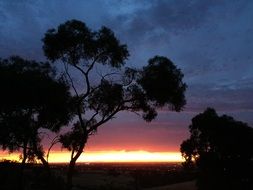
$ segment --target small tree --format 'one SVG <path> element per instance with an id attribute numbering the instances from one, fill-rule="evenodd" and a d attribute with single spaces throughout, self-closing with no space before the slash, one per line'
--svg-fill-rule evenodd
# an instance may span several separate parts
<path id="1" fill-rule="evenodd" d="M 61 137 L 62 146 L 71 150 L 71 159 L 69 165 L 67 180 L 68 189 L 72 189 L 72 177 L 75 164 L 77 160 L 82 153 L 89 136 L 95 133 L 100 126 L 112 119 L 119 111 L 141 112 L 144 120 L 149 121 L 153 120 L 157 114 L 155 109 L 159 107 L 168 106 L 171 110 L 180 111 L 185 104 L 185 100 L 184 93 L 187 86 L 182 81 L 183 75 L 179 69 L 168 59 L 165 57 L 156 56 L 150 60 L 147 66 L 141 69 L 125 68 L 123 66 L 129 55 L 126 45 L 121 44 L 114 34 L 109 28 L 103 27 L 97 31 L 91 31 L 82 21 L 72 20 L 59 25 L 58 28 L 48 30 L 43 39 L 44 44 L 43 49 L 45 54 L 48 59 L 54 62 L 59 60 L 63 63 L 66 75 L 74 93 L 75 99 L 76 115 L 78 119 L 70 131 Z M 74 80 L 72 76 L 79 76 L 79 80 Z"/>
<path id="2" fill-rule="evenodd" d="M 191 166 L 195 165 L 199 171 L 198 182 L 197 184 L 200 190 L 217 189 L 239 189 L 248 190 L 253 188 L 253 178 L 252 174 L 253 164 L 253 151 L 252 147 L 253 143 L 253 128 L 242 122 L 234 120 L 233 118 L 226 115 L 218 116 L 214 109 L 208 108 L 205 112 L 195 116 L 192 120 L 192 124 L 189 126 L 191 135 L 190 138 L 185 141 L 181 144 L 181 152 L 186 161 L 186 166 Z"/>
<path id="3" fill-rule="evenodd" d="M 41 143 L 41 137 L 39 130 L 43 128 L 56 132 L 71 119 L 70 105 L 71 97 L 69 92 L 69 88 L 62 79 L 57 79 L 53 68 L 47 63 L 38 62 L 25 60 L 19 57 L 11 57 L 10 59 L 0 60 L 0 84 L 1 88 L 0 101 L 0 144 L 4 150 L 7 149 L 11 152 L 22 149 L 22 164 L 24 165 L 27 159 L 28 158 L 33 159 L 36 157 L 42 162 L 47 169 L 50 169 L 44 155 L 43 147 Z"/>

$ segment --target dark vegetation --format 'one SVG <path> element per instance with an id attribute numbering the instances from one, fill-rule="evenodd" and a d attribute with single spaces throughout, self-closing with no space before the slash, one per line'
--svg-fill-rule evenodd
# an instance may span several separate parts
<path id="1" fill-rule="evenodd" d="M 160 186 L 164 186 L 187 181 L 195 180 L 196 176 L 196 172 L 194 171 L 188 170 L 184 170 L 180 167 L 176 168 L 173 169 L 175 170 L 152 170 L 148 171 L 138 170 L 132 172 L 131 175 L 134 179 L 138 186 L 138 187 L 145 188 L 155 187 Z"/>
<path id="2" fill-rule="evenodd" d="M 78 164 L 73 175 L 73 189 L 97 190 L 107 189 L 112 190 L 112 189 L 119 190 L 133 190 L 153 187 L 174 184 L 195 179 L 195 173 L 191 171 L 184 171 L 180 163 L 93 163 L 91 164 Z M 52 164 L 51 169 L 53 173 L 49 181 L 42 165 L 36 164 L 27 164 L 24 173 L 25 177 L 23 182 L 25 189 L 32 189 L 36 190 L 45 189 L 64 189 L 64 174 L 68 169 L 66 164 Z M 4 190 L 15 189 L 19 189 L 18 183 L 13 183 L 13 181 L 18 181 L 19 179 L 20 163 L 13 163 L 5 161 L 0 164 L 0 176 L 3 181 L 1 184 L 0 188 Z"/>
<path id="3" fill-rule="evenodd" d="M 3 190 L 17 190 L 21 189 L 30 190 L 60 190 L 64 189 L 64 181 L 63 177 L 52 174 L 49 177 L 47 172 L 43 166 L 39 164 L 26 164 L 24 169 L 20 163 L 5 160 L 5 161 L 0 162 L 0 189 Z"/>
<path id="4" fill-rule="evenodd" d="M 180 163 L 94 163 L 88 165 L 78 164 L 76 172 L 74 174 L 74 179 L 80 176 L 88 176 L 85 178 L 89 178 L 89 176 L 101 176 L 95 178 L 105 178 L 107 183 L 101 184 L 96 187 L 93 182 L 91 185 L 83 179 L 82 184 L 76 184 L 75 186 L 81 187 L 84 189 L 118 189 L 116 190 L 125 189 L 132 190 L 149 188 L 158 186 L 169 185 L 195 179 L 196 175 L 195 171 L 185 171 Z"/>
<path id="5" fill-rule="evenodd" d="M 60 61 L 64 67 L 65 75 L 74 92 L 75 106 L 74 114 L 78 120 L 73 123 L 69 132 L 59 137 L 63 147 L 71 151 L 71 155 L 67 177 L 68 190 L 72 188 L 72 178 L 75 165 L 77 160 L 83 151 L 89 136 L 94 134 L 100 126 L 112 119 L 117 113 L 122 111 L 137 112 L 142 115 L 143 119 L 148 122 L 152 121 L 157 115 L 156 108 L 167 106 L 170 110 L 180 111 L 186 103 L 184 93 L 187 85 L 182 81 L 183 75 L 179 69 L 166 57 L 156 56 L 152 58 L 148 61 L 148 65 L 140 69 L 123 67 L 129 55 L 126 44 L 121 44 L 112 31 L 108 27 L 103 27 L 97 31 L 93 31 L 86 26 L 82 21 L 72 20 L 59 25 L 57 28 L 48 30 L 43 39 L 43 49 L 46 57 L 54 63 Z M 78 74 L 82 81 L 77 89 L 77 83 L 72 77 Z M 69 72 L 71 68 L 73 72 Z"/>
<path id="6" fill-rule="evenodd" d="M 103 27 L 96 31 L 92 31 L 82 21 L 70 20 L 46 32 L 43 39 L 43 48 L 46 58 L 51 62 L 41 62 L 29 60 L 16 56 L 0 60 L 0 147 L 12 153 L 17 151 L 21 153 L 21 163 L 9 162 L 7 161 L 0 163 L 0 189 L 31 189 L 35 190 L 50 189 L 64 189 L 69 190 L 73 187 L 77 189 L 136 189 L 164 185 L 197 178 L 197 185 L 200 190 L 225 189 L 234 189 L 249 190 L 253 189 L 253 129 L 246 124 L 226 115 L 218 116 L 214 109 L 209 109 L 193 118 L 190 127 L 191 137 L 181 144 L 181 151 L 185 160 L 184 166 L 186 170 L 179 169 L 173 170 L 159 169 L 159 165 L 151 169 L 135 166 L 131 169 L 115 167 L 93 170 L 87 166 L 76 168 L 76 162 L 84 150 L 89 137 L 97 132 L 100 127 L 111 120 L 121 111 L 133 112 L 141 116 L 145 122 L 150 122 L 157 117 L 157 108 L 165 107 L 170 110 L 180 112 L 186 103 L 185 96 L 186 85 L 183 81 L 183 74 L 168 57 L 156 56 L 148 60 L 148 64 L 141 68 L 129 68 L 125 66 L 129 53 L 126 45 L 121 43 L 109 28 Z M 57 143 L 61 143 L 62 147 L 70 151 L 70 162 L 63 167 L 49 165 L 48 158 L 51 148 Z M 48 131 L 56 135 L 52 142 L 47 151 L 41 142 L 43 137 L 42 131 Z M 80 182 L 85 181 L 97 183 L 95 188 Z M 58 133 L 64 125 L 69 129 L 64 133 Z M 124 185 L 124 183 L 131 183 L 131 188 Z M 124 186 L 118 186 L 121 180 Z M 38 160 L 41 164 L 35 164 Z"/>
<path id="7" fill-rule="evenodd" d="M 32 161 L 36 158 L 40 160 L 47 169 L 49 167 L 46 159 L 44 156 L 44 151 L 39 130 L 43 129 L 47 129 L 55 132 L 59 131 L 62 126 L 68 123 L 71 118 L 71 97 L 67 83 L 62 79 L 56 76 L 54 69 L 47 63 L 25 60 L 16 56 L 14 56 L 8 59 L 0 60 L 0 84 L 1 88 L 0 101 L 0 145 L 4 151 L 7 149 L 11 152 L 19 151 L 20 149 L 23 166 L 28 161 Z"/>
<path id="8" fill-rule="evenodd" d="M 149 60 L 147 65 L 142 68 L 129 68 L 124 66 L 129 54 L 126 44 L 121 44 L 109 28 L 103 27 L 97 31 L 92 31 L 83 22 L 76 20 L 70 20 L 53 29 L 47 31 L 43 39 L 43 48 L 46 58 L 52 63 L 26 60 L 16 56 L 0 61 L 0 84 L 1 88 L 0 105 L 0 144 L 2 149 L 12 152 L 21 151 L 22 162 L 19 183 L 19 189 L 26 188 L 23 178 L 33 179 L 25 174 L 27 162 L 39 161 L 43 163 L 47 178 L 44 182 L 48 182 L 54 177 L 47 159 L 52 146 L 57 143 L 61 143 L 63 147 L 70 151 L 70 161 L 68 165 L 65 189 L 72 189 L 72 180 L 76 162 L 84 150 L 88 138 L 96 132 L 100 126 L 114 118 L 118 112 L 125 111 L 137 113 L 147 122 L 152 121 L 157 115 L 156 108 L 166 107 L 173 111 L 181 111 L 186 102 L 184 94 L 187 85 L 182 81 L 184 75 L 167 57 L 155 56 Z M 57 136 L 53 140 L 48 152 L 43 148 L 41 130 L 42 128 L 55 133 L 59 132 L 62 126 L 69 126 L 68 132 Z M 53 63 L 63 65 L 53 68 Z"/>
<path id="9" fill-rule="evenodd" d="M 253 128 L 250 127 L 245 123 L 238 121 L 227 115 L 218 116 L 214 109 L 208 108 L 205 112 L 198 115 L 192 119 L 192 123 L 189 127 L 191 135 L 189 139 L 185 140 L 181 145 L 181 151 L 186 161 L 184 164 L 187 169 L 195 168 L 198 170 L 197 185 L 200 190 L 224 189 L 239 190 L 248 190 L 253 189 Z"/>

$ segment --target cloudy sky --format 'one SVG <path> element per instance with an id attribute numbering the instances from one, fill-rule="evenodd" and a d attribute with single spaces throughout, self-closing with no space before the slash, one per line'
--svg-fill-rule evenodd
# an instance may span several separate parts
<path id="1" fill-rule="evenodd" d="M 119 114 L 117 118 L 100 129 L 88 144 L 88 149 L 93 150 L 111 149 L 116 150 L 124 150 L 177 151 L 181 141 L 188 136 L 187 128 L 192 117 L 202 111 L 207 107 L 213 107 L 221 114 L 225 113 L 248 123 L 253 127 L 253 11 L 253 0 L 134 0 L 38 0 L 0 0 L 0 57 L 5 58 L 13 54 L 22 56 L 29 59 L 44 60 L 41 40 L 45 32 L 50 28 L 56 27 L 67 20 L 78 19 L 84 22 L 91 28 L 95 30 L 104 25 L 112 29 L 120 40 L 128 45 L 131 56 L 127 64 L 136 67 L 143 67 L 149 58 L 158 55 L 167 56 L 180 68 L 185 75 L 184 81 L 188 84 L 187 95 L 187 104 L 184 111 L 180 113 L 172 113 L 165 110 L 161 110 L 157 119 L 152 123 L 146 123 L 133 114 L 125 113 Z"/>

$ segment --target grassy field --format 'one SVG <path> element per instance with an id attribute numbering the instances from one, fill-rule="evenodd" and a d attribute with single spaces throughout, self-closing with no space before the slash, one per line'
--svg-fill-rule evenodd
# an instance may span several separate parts
<path id="1" fill-rule="evenodd" d="M 188 181 L 190 182 L 185 182 L 171 185 L 159 187 L 144 189 L 147 190 L 196 190 L 195 181 Z"/>
<path id="2" fill-rule="evenodd" d="M 175 163 L 162 163 L 158 164 L 146 163 L 139 164 L 121 163 L 99 164 L 91 164 L 87 165 L 83 164 L 78 165 L 74 176 L 73 177 L 73 184 L 76 190 L 82 189 L 91 190 L 129 190 L 140 190 L 157 187 L 166 187 L 171 184 L 176 184 L 195 179 L 195 173 L 183 171 L 181 164 Z M 60 171 L 59 175 L 64 178 L 64 176 L 60 175 L 66 171 L 64 166 L 57 166 L 55 172 L 57 173 Z M 193 187 L 188 190 L 190 190 L 194 190 L 193 183 L 185 183 L 182 189 L 187 190 L 185 186 Z"/>
<path id="3" fill-rule="evenodd" d="M 194 190 L 193 182 L 183 183 L 181 182 L 189 181 L 195 179 L 195 173 L 188 173 L 183 171 L 180 165 L 168 164 L 101 164 L 96 164 L 94 165 L 78 165 L 73 177 L 73 190 L 148 190 L 178 190 L 182 189 L 187 190 Z M 52 166 L 52 174 L 50 179 L 44 169 L 41 165 L 26 165 L 26 168 L 21 173 L 21 165 L 17 163 L 5 162 L 0 163 L 0 190 L 19 190 L 21 185 L 26 189 L 38 190 L 51 189 L 55 190 L 64 189 L 66 178 L 66 165 L 56 165 Z M 171 184 L 178 184 L 176 185 L 168 186 Z"/>
<path id="4" fill-rule="evenodd" d="M 75 189 L 78 190 L 86 189 L 91 190 L 103 190 L 137 190 L 135 189 L 142 190 L 196 190 L 195 183 L 195 181 L 189 181 L 181 183 L 178 183 L 170 185 L 156 187 L 150 188 L 142 188 L 136 185 L 133 179 L 128 175 L 110 176 L 104 173 L 105 172 L 101 172 L 97 171 L 99 172 L 91 172 L 84 174 L 79 175 L 74 178 Z"/>
<path id="5" fill-rule="evenodd" d="M 135 183 L 133 179 L 129 176 L 128 175 L 112 176 L 105 175 L 102 171 L 102 173 L 91 172 L 93 173 L 82 174 L 78 176 L 75 176 L 74 180 L 75 188 L 73 189 L 78 190 L 86 189 L 91 190 L 121 190 L 137 190 L 135 189 L 142 190 L 196 190 L 195 183 L 195 181 L 191 181 L 180 183 L 178 183 L 171 185 L 162 186 L 150 188 L 143 188 L 135 186 Z"/>
<path id="6" fill-rule="evenodd" d="M 130 190 L 134 189 L 134 180 L 128 175 L 126 175 L 112 176 L 103 171 L 90 171 L 92 172 L 87 172 L 74 176 L 73 181 L 73 183 L 77 189 L 100 190 L 110 190 L 120 190 L 118 189 L 125 190 Z"/>
<path id="7" fill-rule="evenodd" d="M 190 181 L 179 183 L 177 183 L 170 185 L 161 186 L 149 188 L 141 187 L 144 185 L 138 181 L 134 180 L 134 179 L 131 175 L 127 174 L 123 174 L 115 176 L 110 175 L 109 176 L 107 172 L 103 171 L 88 171 L 90 172 L 81 173 L 77 175 L 74 176 L 73 182 L 75 185 L 75 189 L 77 190 L 81 189 L 96 190 L 108 190 L 137 190 L 135 189 L 142 190 L 196 190 L 195 183 L 195 181 Z M 155 178 L 153 178 L 153 180 L 158 180 Z"/>

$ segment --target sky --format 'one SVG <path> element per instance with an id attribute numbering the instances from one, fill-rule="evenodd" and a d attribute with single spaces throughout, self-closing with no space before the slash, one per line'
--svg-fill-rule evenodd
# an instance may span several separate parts
<path id="1" fill-rule="evenodd" d="M 151 123 L 147 123 L 134 114 L 124 112 L 117 115 L 117 118 L 101 127 L 95 135 L 91 137 L 87 145 L 87 151 L 98 151 L 115 150 L 136 151 L 143 150 L 153 152 L 177 152 L 181 142 L 189 136 L 188 128 L 192 117 L 203 111 L 208 107 L 214 107 L 219 114 L 228 114 L 253 126 L 253 25 L 252 21 L 253 15 L 253 1 L 249 0 L 142 0 L 56 0 L 0 0 L 0 57 L 5 58 L 11 55 L 19 55 L 28 59 L 45 60 L 42 50 L 42 41 L 43 35 L 48 29 L 53 28 L 70 19 L 77 19 L 83 21 L 94 31 L 104 25 L 112 29 L 121 42 L 127 44 L 131 55 L 126 66 L 140 67 L 144 66 L 148 59 L 156 55 L 160 55 L 168 57 L 181 69 L 185 76 L 184 81 L 188 86 L 186 94 L 187 104 L 182 112 L 176 113 L 165 110 L 160 110 L 157 119 Z"/>

